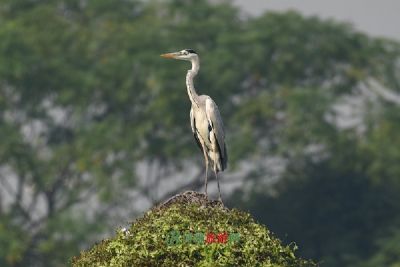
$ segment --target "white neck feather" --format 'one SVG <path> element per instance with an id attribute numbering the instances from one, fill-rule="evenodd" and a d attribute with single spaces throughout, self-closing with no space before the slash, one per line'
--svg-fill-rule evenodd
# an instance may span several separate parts
<path id="1" fill-rule="evenodd" d="M 196 57 L 191 60 L 192 66 L 193 67 L 189 70 L 188 71 L 186 77 L 186 84 L 189 97 L 189 98 L 192 103 L 197 105 L 198 104 L 197 101 L 198 96 L 195 89 L 194 84 L 194 78 L 197 74 L 199 70 L 200 66 L 198 57 Z"/>

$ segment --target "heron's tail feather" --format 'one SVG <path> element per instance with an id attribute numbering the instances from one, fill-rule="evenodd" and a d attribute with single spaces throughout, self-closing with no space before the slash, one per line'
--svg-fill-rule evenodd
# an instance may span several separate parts
<path id="1" fill-rule="evenodd" d="M 221 156 L 221 171 L 223 171 L 227 168 L 228 158 L 228 157 L 226 145 L 224 142 L 224 154 L 225 155 Z"/>
<path id="2" fill-rule="evenodd" d="M 210 151 L 209 155 L 211 159 L 215 162 L 216 171 L 221 172 L 219 171 L 224 171 L 227 167 L 227 163 L 228 159 L 226 145 L 224 141 L 223 146 L 223 150 L 222 150 L 220 145 L 217 141 L 216 143 L 216 148 L 218 153 L 215 153 Z"/>
<path id="3" fill-rule="evenodd" d="M 223 171 L 227 168 L 227 164 L 228 160 L 227 151 L 225 143 L 224 144 L 224 151 L 222 155 L 221 150 L 219 150 L 218 157 L 216 160 L 217 170 L 218 172 Z"/>

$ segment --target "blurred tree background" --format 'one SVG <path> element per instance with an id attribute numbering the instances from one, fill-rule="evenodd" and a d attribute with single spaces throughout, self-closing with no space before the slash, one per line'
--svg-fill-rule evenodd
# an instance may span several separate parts
<path id="1" fill-rule="evenodd" d="M 230 160 L 229 172 L 223 175 L 223 190 L 233 189 L 228 205 L 248 210 L 286 242 L 295 241 L 300 248 L 300 255 L 321 261 L 321 266 L 400 266 L 400 45 L 394 41 L 374 38 L 358 32 L 349 25 L 303 16 L 293 12 L 264 14 L 258 17 L 245 18 L 229 1 L 184 0 L 158 0 L 150 1 L 128 0 L 1 0 L 0 8 L 0 266 L 66 266 L 71 257 L 139 214 L 146 207 L 184 189 L 201 189 L 203 182 L 203 162 L 190 133 L 189 114 L 190 103 L 186 94 L 184 78 L 188 64 L 161 60 L 158 54 L 188 48 L 197 49 L 203 65 L 196 83 L 199 93 L 210 94 L 218 104 L 226 125 Z"/>

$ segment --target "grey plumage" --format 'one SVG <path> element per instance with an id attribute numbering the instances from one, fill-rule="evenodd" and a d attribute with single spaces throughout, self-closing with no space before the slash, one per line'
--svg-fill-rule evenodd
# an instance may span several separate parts
<path id="1" fill-rule="evenodd" d="M 198 107 L 196 104 L 192 104 L 190 115 L 191 125 L 192 131 L 196 141 L 202 151 L 203 149 L 199 140 L 201 138 L 204 142 L 206 147 L 206 151 L 209 157 L 215 164 L 218 171 L 224 171 L 227 166 L 227 155 L 226 146 L 224 141 L 225 137 L 223 123 L 217 106 L 213 100 L 207 95 L 201 95 L 198 99 Z M 215 145 L 217 151 L 214 151 L 213 145 Z M 216 158 L 214 158 L 213 152 L 216 152 Z M 211 141 L 215 139 L 215 144 Z"/>
<path id="2" fill-rule="evenodd" d="M 199 68 L 199 58 L 196 52 L 190 49 L 186 49 L 179 52 L 164 54 L 160 56 L 164 57 L 191 61 L 193 67 L 188 72 L 186 76 L 186 85 L 189 98 L 192 104 L 190 112 L 190 121 L 192 130 L 194 137 L 202 152 L 204 157 L 206 167 L 205 180 L 205 193 L 207 194 L 208 165 L 210 159 L 217 181 L 219 194 L 219 198 L 222 202 L 218 177 L 218 172 L 223 171 L 227 168 L 227 163 L 228 159 L 225 141 L 224 125 L 218 108 L 215 102 L 208 95 L 197 95 L 193 82 L 194 77 L 197 75 Z"/>

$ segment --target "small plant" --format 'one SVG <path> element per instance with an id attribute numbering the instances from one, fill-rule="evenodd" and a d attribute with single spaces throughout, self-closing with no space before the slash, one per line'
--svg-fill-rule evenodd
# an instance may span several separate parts
<path id="1" fill-rule="evenodd" d="M 204 195 L 192 192 L 187 192 L 160 206 L 154 208 L 149 211 L 141 218 L 132 223 L 129 229 L 118 230 L 115 237 L 104 240 L 87 251 L 83 251 L 79 256 L 73 258 L 73 266 L 225 266 L 251 266 L 290 267 L 315 266 L 313 262 L 297 258 L 294 253 L 297 248 L 295 244 L 287 246 L 282 245 L 280 241 L 272 235 L 266 227 L 255 222 L 249 214 L 233 209 L 231 210 L 221 206 L 216 202 L 208 201 Z"/>

